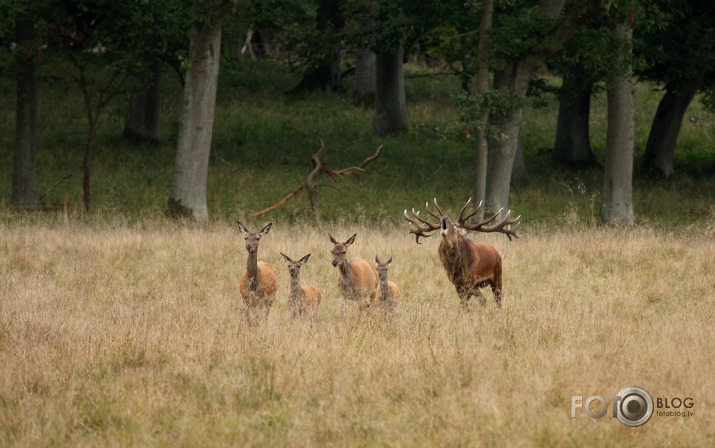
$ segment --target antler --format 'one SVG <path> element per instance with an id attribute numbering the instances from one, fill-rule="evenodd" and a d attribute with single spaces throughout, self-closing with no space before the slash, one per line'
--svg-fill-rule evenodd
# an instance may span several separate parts
<path id="1" fill-rule="evenodd" d="M 478 210 L 482 207 L 483 203 L 481 201 L 476 210 L 465 218 L 462 218 L 462 214 L 471 200 L 471 198 L 469 199 L 463 208 L 458 221 L 460 227 L 469 230 L 487 233 L 492 232 L 497 232 L 506 234 L 510 240 L 513 238 L 519 238 L 522 236 L 516 232 L 521 223 L 520 219 L 522 215 L 510 220 L 511 210 L 508 210 L 503 220 L 491 227 L 488 228 L 484 227 L 494 222 L 503 210 L 503 208 L 490 217 L 485 219 L 478 223 L 473 225 L 467 224 L 466 221 L 476 214 Z"/>
<path id="2" fill-rule="evenodd" d="M 440 228 L 441 224 L 433 224 L 419 216 L 419 211 L 416 212 L 414 208 L 412 208 L 412 218 L 408 217 L 408 212 L 405 208 L 404 213 L 405 219 L 415 227 L 410 229 L 410 233 L 415 234 L 417 244 L 421 244 L 419 240 L 420 236 L 426 238 L 432 236 L 432 232 Z M 437 217 L 427 208 L 428 211 L 431 215 Z"/>

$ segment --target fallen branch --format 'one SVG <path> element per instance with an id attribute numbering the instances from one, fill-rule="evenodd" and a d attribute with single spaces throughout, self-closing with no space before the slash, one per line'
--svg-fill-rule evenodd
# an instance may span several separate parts
<path id="1" fill-rule="evenodd" d="M 317 176 L 321 173 L 326 174 L 335 184 L 341 176 L 342 177 L 351 175 L 356 176 L 358 186 L 360 186 L 360 176 L 365 176 L 365 167 L 371 162 L 376 159 L 381 155 L 384 148 L 383 146 L 378 147 L 375 153 L 364 160 L 360 165 L 337 170 L 332 169 L 328 166 L 323 164 L 320 158 L 324 149 L 323 145 L 319 151 L 311 155 L 311 159 L 314 166 L 306 178 L 304 183 L 275 204 L 263 210 L 251 214 L 252 217 L 256 217 L 273 210 L 279 207 L 302 191 L 307 191 L 311 204 L 314 219 L 319 220 L 318 192 L 319 184 L 314 183 Z"/>

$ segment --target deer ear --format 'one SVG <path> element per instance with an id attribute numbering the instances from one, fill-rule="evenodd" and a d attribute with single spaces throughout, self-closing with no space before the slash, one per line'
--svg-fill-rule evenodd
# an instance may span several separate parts
<path id="1" fill-rule="evenodd" d="M 353 244 L 356 236 L 358 234 L 353 234 L 344 244 L 347 246 L 349 246 Z"/>
<path id="2" fill-rule="evenodd" d="M 237 224 L 240 232 L 244 234 L 248 233 L 248 231 L 242 223 L 239 222 L 241 221 L 236 221 Z"/>
<path id="3" fill-rule="evenodd" d="M 375 259 L 375 261 L 377 265 L 381 264 L 378 256 L 376 254 Z"/>
<path id="4" fill-rule="evenodd" d="M 261 236 L 265 236 L 269 231 L 272 225 L 272 223 L 268 223 L 260 232 Z"/>
<path id="5" fill-rule="evenodd" d="M 392 262 L 392 256 L 391 256 L 386 263 L 388 265 L 390 265 Z"/>
<path id="6" fill-rule="evenodd" d="M 293 261 L 286 255 L 281 252 L 280 251 L 280 255 L 282 255 L 285 260 L 290 263 L 291 262 Z"/>
<path id="7" fill-rule="evenodd" d="M 339 244 L 335 239 L 333 236 L 328 233 L 328 235 L 332 244 L 336 245 Z"/>
<path id="8" fill-rule="evenodd" d="M 311 255 L 312 254 L 307 254 L 307 255 L 301 258 L 300 263 L 303 264 L 307 262 Z"/>

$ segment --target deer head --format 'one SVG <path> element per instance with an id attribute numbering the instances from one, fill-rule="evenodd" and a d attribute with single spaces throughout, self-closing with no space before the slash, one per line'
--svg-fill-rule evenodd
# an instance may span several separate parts
<path id="1" fill-rule="evenodd" d="M 378 256 L 376 255 L 375 259 L 376 265 L 376 269 L 378 273 L 381 282 L 387 281 L 388 277 L 388 273 L 389 267 L 392 261 L 392 257 L 389 258 L 387 262 L 383 263 L 380 261 Z"/>
<path id="2" fill-rule="evenodd" d="M 267 224 L 265 227 L 258 232 L 251 232 L 241 223 L 238 220 L 237 223 L 238 227 L 244 236 L 245 240 L 245 247 L 249 253 L 253 253 L 257 252 L 260 239 L 268 233 L 272 225 L 272 223 Z"/>
<path id="3" fill-rule="evenodd" d="M 343 243 L 338 242 L 336 239 L 329 234 L 328 235 L 333 246 L 331 253 L 333 257 L 332 265 L 336 267 L 343 263 L 346 258 L 346 253 L 349 246 L 353 244 L 356 234 L 352 235 L 348 240 Z"/>
<path id="4" fill-rule="evenodd" d="M 311 254 L 306 255 L 297 261 L 293 261 L 291 258 L 284 254 L 280 253 L 286 261 L 288 267 L 289 273 L 291 277 L 299 277 L 300 269 L 303 264 L 307 262 Z"/>

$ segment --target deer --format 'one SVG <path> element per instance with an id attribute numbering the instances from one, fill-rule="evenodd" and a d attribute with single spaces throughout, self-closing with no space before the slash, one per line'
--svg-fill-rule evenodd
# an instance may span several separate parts
<path id="1" fill-rule="evenodd" d="M 379 277 L 377 271 L 367 260 L 360 258 L 355 258 L 348 261 L 346 255 L 349 246 L 353 244 L 357 234 L 353 234 L 349 239 L 342 243 L 338 242 L 332 235 L 328 234 L 333 247 L 331 251 L 333 258 L 332 265 L 339 269 L 338 286 L 340 291 L 346 301 L 359 301 L 361 309 L 369 308 L 376 298 L 379 293 Z M 344 313 L 345 302 L 343 302 L 342 309 Z"/>
<path id="2" fill-rule="evenodd" d="M 299 276 L 302 265 L 307 262 L 311 254 L 306 255 L 296 262 L 281 252 L 280 253 L 286 261 L 290 277 L 290 290 L 288 298 L 288 304 L 292 311 L 293 317 L 296 318 L 310 312 L 311 316 L 316 312 L 321 300 L 321 294 L 318 289 L 312 286 L 300 286 Z"/>
<path id="3" fill-rule="evenodd" d="M 486 300 L 479 290 L 487 285 L 491 286 L 492 291 L 497 308 L 501 308 L 502 292 L 502 258 L 493 246 L 466 238 L 465 234 L 469 231 L 504 233 L 509 239 L 522 237 L 517 233 L 521 216 L 511 219 L 511 209 L 507 212 L 501 221 L 494 223 L 503 210 L 501 209 L 493 215 L 475 224 L 469 224 L 467 221 L 477 214 L 482 205 L 482 201 L 468 216 L 464 217 L 464 213 L 472 198 L 465 203 L 456 221 L 445 215 L 434 197 L 434 205 L 439 215 L 435 214 L 429 207 L 429 203 L 425 203 L 426 211 L 438 221 L 435 223 L 421 217 L 413 208 L 411 217 L 404 210 L 404 216 L 410 226 L 410 233 L 415 235 L 417 244 L 421 244 L 420 237 L 426 238 L 432 236 L 435 231 L 439 230 L 442 238 L 438 250 L 440 259 L 450 281 L 454 285 L 463 309 L 467 309 L 471 296 L 476 296 L 482 306 L 486 305 Z"/>
<path id="4" fill-rule="evenodd" d="M 256 260 L 260 239 L 268 233 L 273 223 L 266 224 L 259 232 L 250 232 L 241 222 L 237 221 L 238 228 L 244 236 L 245 240 L 245 247 L 248 253 L 247 267 L 240 277 L 240 292 L 246 306 L 246 318 L 249 324 L 252 324 L 252 314 L 255 316 L 260 307 L 265 309 L 265 318 L 267 318 L 275 296 L 278 286 L 278 281 L 274 268 L 268 263 Z"/>
<path id="5" fill-rule="evenodd" d="M 402 295 L 398 286 L 393 282 L 388 279 L 388 273 L 389 267 L 392 261 L 392 257 L 389 258 L 387 262 L 381 262 L 376 254 L 375 260 L 380 284 L 380 303 L 384 305 L 391 306 L 398 305 L 401 301 Z"/>

